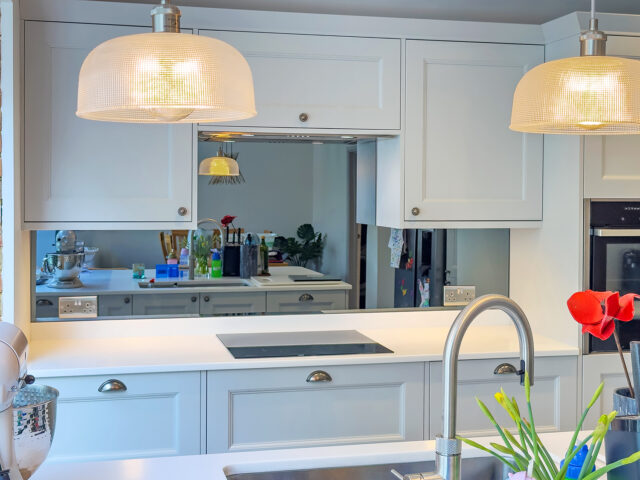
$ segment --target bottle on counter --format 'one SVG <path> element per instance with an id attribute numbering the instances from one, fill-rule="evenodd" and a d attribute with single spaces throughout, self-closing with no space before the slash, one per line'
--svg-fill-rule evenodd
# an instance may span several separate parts
<path id="1" fill-rule="evenodd" d="M 185 267 L 189 265 L 189 249 L 185 247 L 183 247 L 180 252 L 179 265 L 181 266 L 185 266 Z"/>
<path id="2" fill-rule="evenodd" d="M 265 238 L 263 236 L 260 243 L 259 255 L 260 275 L 266 276 L 270 276 L 269 269 L 269 249 L 265 242 Z"/>
<path id="3" fill-rule="evenodd" d="M 221 256 L 219 251 L 217 248 L 213 250 L 212 258 L 212 262 L 211 277 L 214 278 L 221 278 L 223 273 Z"/>
<path id="4" fill-rule="evenodd" d="M 258 246 L 254 241 L 252 234 L 248 233 L 245 241 L 243 245 L 241 245 L 240 256 L 240 278 L 249 278 L 258 274 L 258 268 L 257 264 L 258 260 Z"/>

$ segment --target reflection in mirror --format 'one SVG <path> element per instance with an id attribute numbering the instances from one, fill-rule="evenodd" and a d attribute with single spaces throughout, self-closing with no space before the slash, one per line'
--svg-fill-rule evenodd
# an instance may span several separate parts
<path id="1" fill-rule="evenodd" d="M 457 230 L 419 229 L 398 230 L 357 223 L 358 209 L 370 209 L 363 194 L 356 145 L 348 140 L 269 140 L 248 138 L 243 141 L 199 141 L 199 161 L 221 155 L 235 159 L 244 181 L 229 182 L 209 176 L 198 176 L 198 218 L 215 220 L 201 223 L 193 235 L 187 230 L 155 231 L 39 231 L 35 233 L 34 270 L 34 321 L 45 321 L 153 317 L 309 313 L 367 309 L 416 308 L 459 308 L 471 298 L 487 293 L 508 294 L 509 231 L 504 229 L 473 229 Z"/>

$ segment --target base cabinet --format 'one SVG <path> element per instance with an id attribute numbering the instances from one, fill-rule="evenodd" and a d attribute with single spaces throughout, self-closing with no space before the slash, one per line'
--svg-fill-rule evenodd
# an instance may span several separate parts
<path id="1" fill-rule="evenodd" d="M 146 457 L 201 454 L 201 372 L 181 373 L 141 374 L 106 376 L 39 378 L 38 383 L 49 385 L 60 391 L 57 414 L 55 437 L 48 461 L 97 461 Z"/>
<path id="2" fill-rule="evenodd" d="M 604 414 L 609 414 L 613 409 L 613 391 L 627 385 L 619 355 L 616 353 L 604 353 L 602 354 L 591 354 L 582 356 L 583 368 L 583 376 L 582 409 L 589 402 L 599 385 L 604 381 L 604 388 L 598 400 L 594 405 L 586 419 L 584 425 L 584 429 L 594 428 L 600 416 Z M 625 359 L 630 370 L 630 356 L 627 352 Z"/>
<path id="3" fill-rule="evenodd" d="M 507 359 L 475 360 L 460 361 L 458 370 L 457 434 L 465 437 L 495 435 L 495 429 L 482 413 L 476 402 L 476 396 L 487 405 L 500 425 L 512 425 L 512 421 L 494 399 L 494 395 L 502 387 L 509 396 L 515 396 L 521 409 L 526 405 L 523 388 L 519 384 L 519 376 L 513 374 L 507 375 L 496 375 L 493 370 L 503 362 L 518 366 L 520 359 L 511 358 Z M 576 424 L 577 386 L 577 357 L 551 357 L 537 358 L 535 362 L 535 379 L 532 389 L 532 403 L 538 432 L 548 432 L 573 430 Z M 431 438 L 442 432 L 442 404 L 443 400 L 442 379 L 442 362 L 430 363 L 430 403 L 429 427 Z"/>
<path id="4" fill-rule="evenodd" d="M 414 440 L 422 440 L 423 433 L 424 398 L 423 394 L 424 364 L 420 363 L 343 366 L 326 366 L 241 370 L 208 372 L 207 381 L 207 454 L 233 451 Z"/>

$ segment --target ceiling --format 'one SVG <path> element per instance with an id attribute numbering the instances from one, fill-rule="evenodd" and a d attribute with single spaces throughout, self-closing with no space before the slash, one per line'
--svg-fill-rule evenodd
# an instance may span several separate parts
<path id="1" fill-rule="evenodd" d="M 539 24 L 575 11 L 588 11 L 590 7 L 590 0 L 172 0 L 178 6 L 194 6 L 239 9 L 316 13 L 418 18 L 524 23 Z M 600 0 L 597 4 L 598 12 L 634 14 L 640 14 L 640 0 Z M 160 0 L 114 0 L 123 2 L 157 4 Z"/>

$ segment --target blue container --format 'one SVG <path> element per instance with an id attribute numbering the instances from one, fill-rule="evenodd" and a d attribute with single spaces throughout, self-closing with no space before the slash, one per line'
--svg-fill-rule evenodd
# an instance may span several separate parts
<path id="1" fill-rule="evenodd" d="M 573 458 L 570 463 L 565 476 L 565 480 L 573 480 L 578 479 L 580 472 L 585 461 L 589 450 L 588 446 L 584 445 L 580 451 Z M 560 463 L 561 469 L 564 464 L 564 460 Z M 592 471 L 595 471 L 595 465 L 592 469 Z"/>
<path id="2" fill-rule="evenodd" d="M 179 276 L 179 265 L 175 264 L 170 264 L 166 266 L 168 267 L 168 277 L 171 278 L 178 278 Z"/>
<path id="3" fill-rule="evenodd" d="M 156 278 L 168 278 L 169 274 L 169 265 L 165 264 L 157 264 L 155 267 L 155 274 Z"/>

